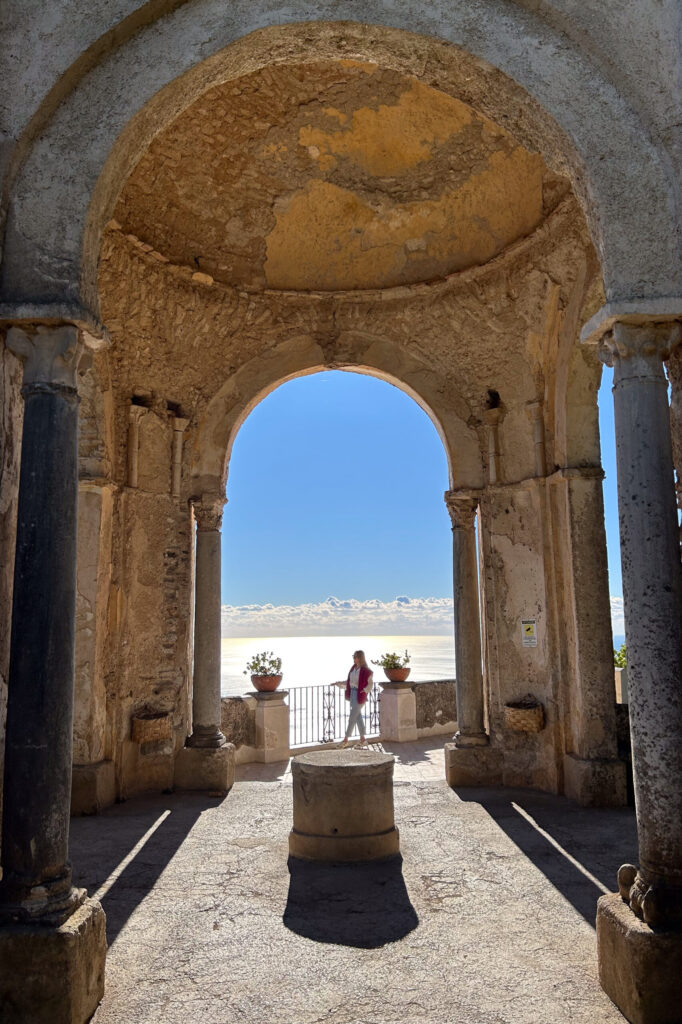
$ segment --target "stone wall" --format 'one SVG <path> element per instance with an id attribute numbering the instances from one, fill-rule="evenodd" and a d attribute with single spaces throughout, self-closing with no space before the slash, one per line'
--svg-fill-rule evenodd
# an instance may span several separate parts
<path id="1" fill-rule="evenodd" d="M 423 736 L 451 733 L 456 730 L 457 713 L 455 679 L 414 683 L 413 687 L 416 704 L 416 724 L 418 735 Z"/>

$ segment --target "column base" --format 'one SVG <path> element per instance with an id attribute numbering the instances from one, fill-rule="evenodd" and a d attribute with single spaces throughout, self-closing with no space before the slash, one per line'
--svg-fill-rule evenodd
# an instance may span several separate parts
<path id="1" fill-rule="evenodd" d="M 187 742 L 187 747 L 202 749 L 214 749 L 222 747 L 226 743 L 226 738 L 217 726 L 204 727 L 198 725 L 193 731 Z"/>
<path id="2" fill-rule="evenodd" d="M 490 742 L 488 734 L 484 732 L 478 733 L 464 733 L 457 731 L 454 736 L 454 745 L 459 748 L 472 747 L 481 747 L 488 746 Z"/>
<path id="3" fill-rule="evenodd" d="M 502 784 L 502 752 L 488 745 L 470 746 L 460 746 L 456 743 L 447 743 L 444 748 L 446 781 L 450 787 L 480 787 L 497 786 Z"/>
<path id="4" fill-rule="evenodd" d="M 289 855 L 299 859 L 335 863 L 380 860 L 396 856 L 400 853 L 399 832 L 395 826 L 385 833 L 350 836 L 330 836 L 306 834 L 292 829 L 289 835 Z"/>
<path id="5" fill-rule="evenodd" d="M 654 930 L 637 917 L 619 894 L 602 896 L 598 901 L 596 922 L 599 978 L 602 988 L 631 1024 L 682 1024 L 682 932 Z"/>
<path id="6" fill-rule="evenodd" d="M 621 807 L 627 805 L 627 779 L 625 763 L 619 760 L 583 759 L 569 753 L 564 755 L 564 795 L 583 806 L 590 807 Z"/>
<path id="7" fill-rule="evenodd" d="M 38 924 L 0 926 L 0 1004 L 3 1024 L 84 1024 L 91 1018 L 104 994 L 104 974 L 106 954 L 105 914 L 98 901 L 87 899 L 59 928 Z"/>
<path id="8" fill-rule="evenodd" d="M 106 760 L 97 763 L 81 765 L 77 763 L 73 765 L 71 796 L 71 815 L 76 816 L 97 814 L 114 803 L 116 798 L 116 791 L 115 770 L 113 761 Z"/>
<path id="9" fill-rule="evenodd" d="M 235 775 L 235 746 L 230 743 L 225 743 L 219 748 L 184 747 L 176 754 L 174 773 L 174 788 L 178 790 L 187 790 L 210 791 L 225 793 L 229 791 L 234 783 Z"/>

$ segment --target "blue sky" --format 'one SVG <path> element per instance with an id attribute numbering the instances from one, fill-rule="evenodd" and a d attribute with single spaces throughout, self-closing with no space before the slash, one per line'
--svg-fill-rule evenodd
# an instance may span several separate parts
<path id="1" fill-rule="evenodd" d="M 410 598 L 411 632 L 446 632 L 450 614 L 444 600 L 452 597 L 451 532 L 442 494 L 448 485 L 447 466 L 442 444 L 430 419 L 410 397 L 385 382 L 364 375 L 334 371 L 295 379 L 279 387 L 255 408 L 239 431 L 232 453 L 223 526 L 223 606 L 287 606 L 298 620 L 303 616 L 293 609 L 305 604 L 310 621 L 321 615 L 333 620 L 337 609 L 326 601 L 329 597 L 355 602 L 342 610 L 356 621 L 383 615 L 386 628 L 369 632 L 396 632 L 391 626 L 408 611 L 404 598 Z M 606 370 L 599 400 L 605 471 L 605 504 L 612 595 L 621 595 L 610 370 Z M 259 610 L 259 621 L 266 623 L 271 616 Z"/>

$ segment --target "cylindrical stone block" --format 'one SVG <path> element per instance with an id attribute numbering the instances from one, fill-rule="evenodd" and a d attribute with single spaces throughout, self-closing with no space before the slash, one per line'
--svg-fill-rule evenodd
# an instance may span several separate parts
<path id="1" fill-rule="evenodd" d="M 399 835 L 394 823 L 393 786 L 394 756 L 372 751 L 334 749 L 298 755 L 292 762 L 293 788 L 293 827 L 289 837 L 289 851 L 292 856 L 309 860 L 333 862 L 362 861 L 385 858 L 399 854 Z"/>

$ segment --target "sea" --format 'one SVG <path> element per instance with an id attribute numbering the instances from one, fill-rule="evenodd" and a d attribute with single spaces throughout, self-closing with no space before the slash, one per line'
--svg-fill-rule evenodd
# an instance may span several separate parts
<path id="1" fill-rule="evenodd" d="M 221 665 L 221 696 L 240 696 L 253 690 L 249 674 L 244 674 L 246 662 L 256 654 L 267 651 L 282 659 L 282 689 L 324 684 L 345 680 L 352 663 L 352 653 L 358 649 L 364 650 L 369 664 L 384 653 L 396 652 L 402 655 L 407 650 L 410 656 L 410 681 L 421 681 L 454 678 L 455 672 L 454 636 L 442 636 L 364 636 L 345 636 L 231 638 L 222 640 Z M 373 666 L 377 680 L 383 678 L 383 669 Z"/>
<path id="2" fill-rule="evenodd" d="M 234 638 L 222 640 L 221 663 L 221 696 L 240 696 L 253 690 L 249 674 L 244 674 L 246 662 L 256 654 L 269 650 L 282 659 L 282 689 L 324 684 L 345 680 L 352 663 L 353 650 L 363 649 L 369 662 L 387 652 L 404 653 L 406 649 L 410 654 L 411 682 L 455 678 L 454 635 L 416 636 L 394 635 L 352 636 L 276 637 Z M 614 647 L 618 648 L 625 638 L 619 635 L 614 637 Z M 383 678 L 383 669 L 376 667 L 377 680 Z"/>

